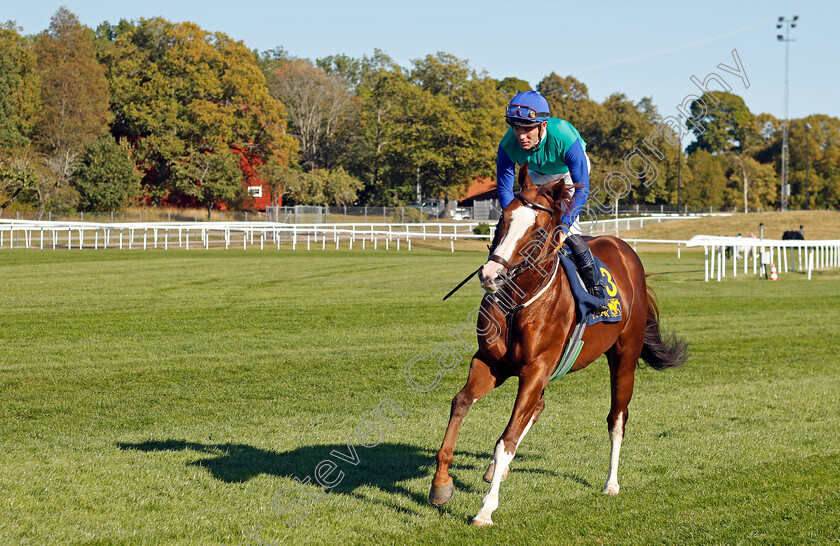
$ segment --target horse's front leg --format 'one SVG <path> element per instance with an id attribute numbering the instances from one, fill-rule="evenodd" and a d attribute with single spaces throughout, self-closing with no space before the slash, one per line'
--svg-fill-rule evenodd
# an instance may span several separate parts
<path id="1" fill-rule="evenodd" d="M 524 437 L 539 416 L 544 405 L 542 394 L 547 382 L 541 373 L 538 377 L 521 377 L 512 416 L 494 451 L 493 463 L 494 469 L 489 489 L 482 502 L 482 507 L 471 523 L 477 526 L 493 525 L 492 514 L 498 507 L 500 485 L 505 471 L 514 457 L 516 450 Z"/>
<path id="2" fill-rule="evenodd" d="M 471 405 L 486 395 L 494 388 L 504 382 L 507 376 L 497 377 L 486 363 L 476 354 L 472 360 L 469 374 L 466 384 L 455 396 L 452 402 L 449 423 L 440 449 L 436 456 L 437 466 L 429 495 L 429 501 L 436 506 L 441 506 L 449 502 L 454 495 L 454 484 L 448 471 L 454 455 L 454 447 L 460 426 Z"/>
<path id="3" fill-rule="evenodd" d="M 491 460 L 483 478 L 485 482 L 490 483 L 492 482 L 492 478 L 495 470 L 495 464 L 493 459 L 491 456 Z M 534 422 L 537 420 L 544 409 L 545 405 L 544 398 L 544 392 L 541 396 L 536 412 L 532 420 Z M 505 481 L 509 474 L 510 467 L 508 467 L 503 470 L 501 481 Z"/>

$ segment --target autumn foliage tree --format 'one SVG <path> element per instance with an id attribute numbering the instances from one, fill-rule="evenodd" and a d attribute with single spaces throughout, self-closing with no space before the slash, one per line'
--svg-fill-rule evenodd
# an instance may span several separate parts
<path id="1" fill-rule="evenodd" d="M 233 163 L 229 149 L 234 146 L 266 161 L 273 157 L 288 164 L 296 150 L 296 141 L 286 133 L 285 111 L 282 103 L 269 95 L 265 78 L 258 65 L 256 56 L 241 43 L 222 33 L 206 32 L 193 23 L 172 23 L 158 17 L 134 23 L 100 27 L 101 55 L 107 67 L 116 117 L 112 130 L 114 136 L 128 138 L 136 147 L 138 160 L 148 173 L 145 181 L 153 202 L 159 202 L 174 191 L 198 200 L 211 211 L 214 205 L 206 200 L 213 196 L 221 200 L 233 199 L 233 191 L 196 191 L 203 179 L 194 178 L 185 183 L 185 177 L 196 176 L 212 164 L 208 171 L 233 173 L 226 167 Z M 228 182 L 233 183 L 242 180 L 240 175 Z"/>
<path id="2" fill-rule="evenodd" d="M 34 187 L 38 200 L 38 219 L 42 218 L 48 201 L 55 191 L 68 186 L 78 164 L 78 159 L 86 146 L 107 132 L 110 119 L 108 83 L 103 68 L 96 59 L 92 31 L 80 23 L 75 16 L 62 6 L 52 18 L 49 29 L 37 37 L 35 47 L 41 90 L 42 105 L 35 129 L 37 147 L 47 168 Z"/>
<path id="3" fill-rule="evenodd" d="M 8 150 L 14 147 L 25 146 L 29 144 L 34 130 L 40 105 L 40 82 L 36 68 L 36 58 L 29 41 L 20 35 L 13 21 L 0 25 L 0 150 Z"/>
<path id="4" fill-rule="evenodd" d="M 19 34 L 19 29 L 12 21 L 0 25 L 0 216 L 25 191 L 33 188 L 37 180 L 35 158 L 29 149 L 35 126 L 40 105 L 40 83 L 36 67 L 36 58 L 30 42 Z"/>

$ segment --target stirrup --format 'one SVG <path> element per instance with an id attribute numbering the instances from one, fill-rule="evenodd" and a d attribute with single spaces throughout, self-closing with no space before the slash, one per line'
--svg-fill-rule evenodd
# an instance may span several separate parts
<path id="1" fill-rule="evenodd" d="M 591 288 L 588 292 L 592 296 L 598 300 L 597 305 L 595 312 L 599 313 L 609 310 L 608 304 L 606 299 L 606 295 L 604 287 L 599 283 Z"/>

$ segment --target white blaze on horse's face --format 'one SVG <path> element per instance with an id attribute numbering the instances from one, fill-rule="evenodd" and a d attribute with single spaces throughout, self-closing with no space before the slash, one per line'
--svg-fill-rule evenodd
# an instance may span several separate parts
<path id="1" fill-rule="evenodd" d="M 529 206 L 522 206 L 512 211 L 510 224 L 507 232 L 493 254 L 509 262 L 521 239 L 536 222 L 538 211 Z M 494 293 L 500 288 L 496 281 L 504 268 L 498 263 L 494 261 L 488 261 L 482 268 L 481 272 L 483 288 L 489 293 Z"/>

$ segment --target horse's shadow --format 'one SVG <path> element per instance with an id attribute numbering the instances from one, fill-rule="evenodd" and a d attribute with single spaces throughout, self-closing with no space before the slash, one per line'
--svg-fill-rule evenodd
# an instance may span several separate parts
<path id="1" fill-rule="evenodd" d="M 344 474 L 340 482 L 329 492 L 344 494 L 365 500 L 384 504 L 399 511 L 418 512 L 416 508 L 406 508 L 406 503 L 398 500 L 395 495 L 410 499 L 414 506 L 426 506 L 428 501 L 424 491 L 419 491 L 408 482 L 418 479 L 430 479 L 435 465 L 435 451 L 407 444 L 383 443 L 370 448 L 355 446 L 356 456 L 352 455 L 346 444 L 335 444 L 300 447 L 286 452 L 280 452 L 237 443 L 202 443 L 171 439 L 159 441 L 153 440 L 136 443 L 121 442 L 117 444 L 120 449 L 146 452 L 191 451 L 196 454 L 196 459 L 186 464 L 204 469 L 216 479 L 229 484 L 243 483 L 263 474 L 289 479 L 288 486 L 293 478 L 313 484 L 315 468 L 323 461 L 331 461 L 337 466 L 328 480 L 337 480 L 339 471 Z M 458 464 L 452 474 L 458 490 L 469 493 L 483 494 L 486 486 L 478 477 L 483 474 L 491 455 L 458 451 Z M 387 501 L 370 491 L 359 491 L 364 485 L 390 494 Z M 556 474 L 544 470 L 530 469 L 513 469 L 517 472 Z M 541 458 L 539 454 L 528 458 Z"/>
<path id="2" fill-rule="evenodd" d="M 314 471 L 322 461 L 331 461 L 337 466 L 327 480 L 335 480 L 343 473 L 340 483 L 330 489 L 330 493 L 341 493 L 370 500 L 370 496 L 357 491 L 361 486 L 370 486 L 383 491 L 408 497 L 417 503 L 427 503 L 426 497 L 408 486 L 408 481 L 429 476 L 434 462 L 434 451 L 407 444 L 383 443 L 370 448 L 355 445 L 355 457 L 346 444 L 304 446 L 285 452 L 280 452 L 237 443 L 203 443 L 171 440 L 116 444 L 122 449 L 148 452 L 193 451 L 198 458 L 187 465 L 202 468 L 215 478 L 226 483 L 244 483 L 261 474 L 302 481 L 314 484 Z M 488 455 L 468 454 L 460 468 L 478 467 L 479 461 L 488 460 Z M 474 485 L 456 481 L 456 486 L 463 490 L 474 490 Z"/>

